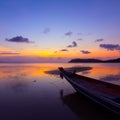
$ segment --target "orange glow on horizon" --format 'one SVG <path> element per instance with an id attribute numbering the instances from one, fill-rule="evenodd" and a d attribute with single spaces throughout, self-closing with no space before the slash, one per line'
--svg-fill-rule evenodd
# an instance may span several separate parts
<path id="1" fill-rule="evenodd" d="M 35 50 L 37 49 L 28 48 L 24 50 L 23 50 L 20 52 L 16 52 L 13 50 L 0 46 L 0 51 L 1 53 L 4 52 L 8 53 L 6 52 L 10 51 L 12 53 L 12 52 L 15 53 L 19 53 L 21 54 L 1 54 L 1 56 L 22 56 L 29 57 L 27 56 L 36 57 L 51 58 L 71 58 L 69 59 L 74 58 L 105 58 L 103 59 L 107 58 L 105 59 L 109 58 L 120 57 L 120 53 L 117 51 L 108 51 L 99 49 L 95 50 L 97 49 L 91 49 L 90 52 L 92 53 L 88 54 L 82 54 L 78 48 L 76 49 L 77 48 L 73 49 L 69 49 L 68 51 L 61 51 L 59 50 L 55 52 L 55 49 L 51 49 L 45 50 L 41 49 L 37 50 L 39 49 Z"/>
<path id="2" fill-rule="evenodd" d="M 2 46 L 0 46 L 0 53 L 7 52 L 15 52 L 15 51 L 6 47 Z"/>

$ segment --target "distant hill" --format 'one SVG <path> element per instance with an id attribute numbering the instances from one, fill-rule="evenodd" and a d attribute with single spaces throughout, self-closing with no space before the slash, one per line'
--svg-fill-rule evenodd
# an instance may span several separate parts
<path id="1" fill-rule="evenodd" d="M 117 63 L 115 62 L 120 62 L 120 58 L 116 58 L 118 59 L 112 59 L 104 61 L 102 62 L 110 62 L 115 63 L 113 62 Z"/>
<path id="2" fill-rule="evenodd" d="M 76 58 L 78 59 L 73 59 L 68 62 L 71 63 L 119 63 L 120 62 L 120 58 L 107 60 L 93 59 L 80 59 Z"/>

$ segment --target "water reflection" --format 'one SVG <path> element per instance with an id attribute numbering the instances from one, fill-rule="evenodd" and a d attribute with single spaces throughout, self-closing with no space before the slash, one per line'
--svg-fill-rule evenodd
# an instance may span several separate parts
<path id="1" fill-rule="evenodd" d="M 120 80 L 120 73 L 116 75 L 107 75 L 103 77 L 100 78 L 100 80 L 109 81 L 116 81 Z"/>
<path id="2" fill-rule="evenodd" d="M 92 101 L 88 99 L 82 95 L 78 93 L 77 92 L 72 94 L 66 95 L 64 95 L 64 91 L 62 89 L 60 92 L 61 99 L 63 102 L 63 104 L 67 105 L 71 110 L 73 112 L 82 120 L 118 120 L 119 118 L 119 117 L 112 113 L 108 111 L 102 107 L 98 105 Z"/>
<path id="3" fill-rule="evenodd" d="M 10 84 L 9 83 L 9 87 L 15 92 L 20 93 L 25 91 L 27 87 L 28 84 L 23 82 L 14 82 Z"/>
<path id="4" fill-rule="evenodd" d="M 49 64 L 28 64 L 30 65 L 26 64 L 14 64 L 8 65 L 10 64 L 3 64 L 5 65 L 0 64 L 0 80 L 4 79 L 2 78 L 7 79 L 7 78 L 10 79 L 8 78 L 13 79 L 19 79 L 19 77 L 29 78 L 33 77 L 46 76 L 48 75 L 43 71 L 46 71 L 50 69 L 50 70 L 55 69 L 56 69 L 56 66 L 55 65 L 53 66 Z"/>
<path id="5" fill-rule="evenodd" d="M 12 120 L 38 120 L 42 119 L 46 120 L 53 119 L 57 119 L 61 120 L 66 119 L 73 120 L 77 120 L 80 118 L 81 120 L 94 119 L 98 120 L 99 118 L 103 119 L 105 118 L 100 116 L 106 116 L 105 114 L 109 115 L 107 114 L 109 113 L 104 112 L 98 107 L 97 107 L 92 103 L 84 98 L 75 94 L 71 95 L 68 94 L 72 93 L 75 92 L 74 90 L 68 82 L 63 79 L 62 81 L 59 77 L 59 76 L 46 73 L 46 71 L 51 71 L 54 73 L 58 68 L 58 67 L 62 66 L 65 68 L 72 68 L 71 71 L 76 66 L 80 68 L 81 66 L 83 67 L 87 67 L 86 71 L 82 71 L 76 70 L 79 74 L 84 74 L 84 75 L 96 78 L 102 78 L 108 75 L 114 75 L 110 77 L 113 79 L 115 74 L 116 75 L 118 83 L 120 83 L 119 78 L 120 69 L 120 65 L 112 65 L 111 67 L 109 63 L 109 65 L 91 64 L 83 64 L 51 63 L 43 63 L 39 64 L 0 64 L 0 115 L 0 119 L 3 120 L 7 120 L 11 119 Z M 59 90 L 62 89 L 66 90 L 68 95 L 67 94 L 67 98 L 63 90 Z M 80 112 L 77 113 L 76 107 L 74 107 L 74 103 L 77 107 L 79 108 L 77 108 Z M 71 107 L 67 108 L 62 104 L 67 105 L 67 104 Z M 80 117 L 76 117 L 76 113 L 78 116 Z M 61 98 L 60 100 L 60 95 L 61 93 Z M 114 80 L 110 80 L 113 81 L 114 83 Z"/>
<path id="6" fill-rule="evenodd" d="M 115 75 L 109 74 L 111 75 L 106 75 L 100 78 L 100 80 L 108 82 L 115 84 L 120 85 L 120 73 Z"/>
<path id="7" fill-rule="evenodd" d="M 110 82 L 114 84 L 116 84 L 120 85 L 120 64 L 118 63 L 110 63 L 104 64 L 106 63 L 101 63 L 97 64 L 95 63 L 93 64 L 84 64 L 86 67 L 86 65 L 90 67 L 92 67 L 92 69 L 88 71 L 84 71 L 79 73 L 79 74 L 88 76 L 89 77 L 95 78 L 96 79 L 105 81 Z"/>

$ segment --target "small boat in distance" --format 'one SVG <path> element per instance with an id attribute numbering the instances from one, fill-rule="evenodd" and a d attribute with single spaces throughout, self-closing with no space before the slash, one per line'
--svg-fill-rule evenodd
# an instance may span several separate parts
<path id="1" fill-rule="evenodd" d="M 81 93 L 97 103 L 98 103 L 106 108 L 111 111 L 115 113 L 120 116 L 120 86 L 118 85 L 113 84 L 91 78 L 80 75 L 78 75 L 74 72 L 72 73 L 65 70 L 61 67 L 59 68 L 60 72 L 61 79 L 62 78 L 64 77 L 76 90 L 77 91 L 80 93 Z"/>

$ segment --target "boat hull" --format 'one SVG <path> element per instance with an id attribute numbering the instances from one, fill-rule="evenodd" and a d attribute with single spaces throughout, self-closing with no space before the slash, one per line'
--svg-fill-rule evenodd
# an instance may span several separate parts
<path id="1" fill-rule="evenodd" d="M 115 102 L 112 101 L 107 98 L 94 94 L 89 91 L 89 89 L 85 89 L 82 85 L 78 84 L 74 81 L 67 75 L 63 72 L 61 71 L 60 71 L 62 75 L 73 87 L 76 91 L 82 94 L 95 102 L 106 108 L 111 111 L 120 116 L 120 105 L 115 103 Z"/>

